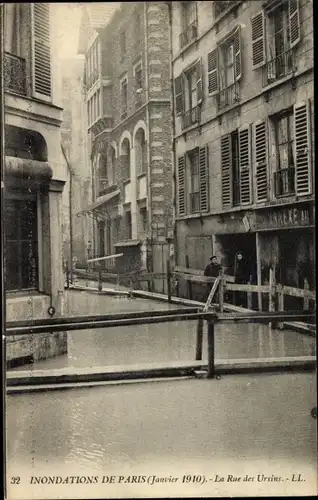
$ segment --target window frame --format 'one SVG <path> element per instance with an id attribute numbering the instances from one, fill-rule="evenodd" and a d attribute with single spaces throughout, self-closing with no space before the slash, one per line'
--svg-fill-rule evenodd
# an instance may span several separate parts
<path id="1" fill-rule="evenodd" d="M 120 81 L 120 89 L 121 107 L 121 119 L 125 119 L 127 117 L 128 111 L 128 76 L 127 74 L 121 78 Z M 123 89 L 124 85 L 126 87 L 125 106 L 124 108 L 123 92 Z"/>

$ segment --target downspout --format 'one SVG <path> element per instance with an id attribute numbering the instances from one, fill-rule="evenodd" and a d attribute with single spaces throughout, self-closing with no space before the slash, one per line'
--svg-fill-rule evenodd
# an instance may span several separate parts
<path id="1" fill-rule="evenodd" d="M 173 59 L 172 40 L 173 42 L 172 33 L 172 2 L 167 2 L 168 9 L 169 13 L 169 23 L 170 31 L 169 29 L 170 43 L 170 75 L 171 97 L 171 124 L 172 128 L 171 133 L 171 144 L 173 180 L 173 205 L 172 209 L 173 213 L 173 231 L 174 253 L 174 263 L 176 266 L 178 254 L 177 235 L 176 212 L 176 197 L 177 193 L 176 184 L 176 171 L 175 167 L 176 163 L 175 140 L 175 108 L 174 91 L 173 68 Z"/>
<path id="2" fill-rule="evenodd" d="M 151 161 L 150 134 L 150 124 L 149 101 L 149 90 L 148 86 L 149 82 L 148 73 L 148 35 L 147 12 L 147 2 L 144 2 L 144 20 L 145 42 L 145 91 L 146 113 L 146 118 L 148 129 L 147 154 L 148 159 L 147 180 L 147 186 L 148 208 L 148 236 L 150 233 L 151 240 L 152 242 L 152 225 L 151 188 Z M 148 249 L 149 239 L 148 237 L 147 248 L 147 269 L 148 267 Z"/>
<path id="3" fill-rule="evenodd" d="M 61 148 L 67 167 L 69 174 L 69 205 L 70 233 L 70 274 L 71 284 L 73 280 L 73 219 L 72 221 L 73 213 L 72 207 L 73 203 L 72 195 L 73 181 L 73 173 L 69 162 L 63 145 L 61 142 Z"/>

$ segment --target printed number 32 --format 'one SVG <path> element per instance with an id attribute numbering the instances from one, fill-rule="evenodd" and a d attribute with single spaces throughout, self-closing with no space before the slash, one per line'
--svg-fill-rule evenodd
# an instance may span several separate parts
<path id="1" fill-rule="evenodd" d="M 20 482 L 20 477 L 16 476 L 17 477 L 11 477 L 11 484 L 19 484 Z"/>

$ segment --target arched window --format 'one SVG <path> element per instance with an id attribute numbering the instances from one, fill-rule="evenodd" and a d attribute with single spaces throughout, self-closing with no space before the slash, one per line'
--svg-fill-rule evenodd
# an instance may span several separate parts
<path id="1" fill-rule="evenodd" d="M 137 175 L 139 175 L 147 172 L 147 149 L 146 144 L 145 133 L 144 131 L 141 127 L 137 132 L 135 138 L 136 163 L 136 169 Z"/>
<path id="2" fill-rule="evenodd" d="M 131 174 L 130 171 L 130 144 L 129 139 L 125 138 L 122 143 L 121 148 L 121 166 L 122 180 L 126 180 L 130 179 Z"/>

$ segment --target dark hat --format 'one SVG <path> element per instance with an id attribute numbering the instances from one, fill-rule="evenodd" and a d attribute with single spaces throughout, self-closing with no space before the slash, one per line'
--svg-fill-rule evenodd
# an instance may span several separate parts
<path id="1" fill-rule="evenodd" d="M 212 255 L 210 258 L 210 260 L 215 259 L 213 258 L 217 259 L 217 256 L 216 255 Z"/>

